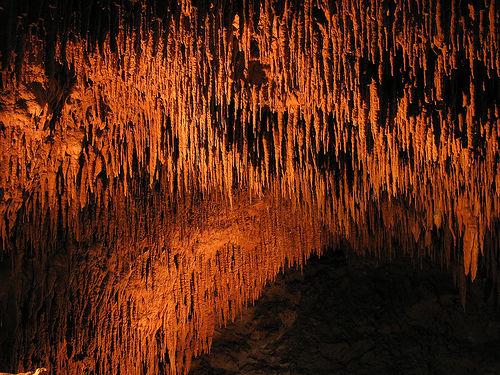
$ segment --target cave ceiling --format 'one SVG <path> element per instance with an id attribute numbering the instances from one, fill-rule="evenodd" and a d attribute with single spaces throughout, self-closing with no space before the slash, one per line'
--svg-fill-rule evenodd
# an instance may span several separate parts
<path id="1" fill-rule="evenodd" d="M 234 319 L 285 266 L 301 266 L 312 253 L 340 247 L 382 257 L 407 256 L 416 263 L 425 258 L 451 271 L 465 301 L 467 284 L 478 278 L 487 279 L 500 294 L 500 235 L 499 6 L 495 0 L 473 1 L 444 0 L 232 1 L 24 1 L 6 0 L 0 4 L 0 313 L 0 365 L 13 372 L 45 366 L 56 373 L 115 374 L 186 374 L 193 356 L 209 351 L 215 328 Z"/>

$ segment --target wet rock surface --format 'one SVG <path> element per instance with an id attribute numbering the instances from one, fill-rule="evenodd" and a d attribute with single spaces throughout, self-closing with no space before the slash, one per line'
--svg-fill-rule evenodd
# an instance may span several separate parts
<path id="1" fill-rule="evenodd" d="M 490 301 L 484 299 L 481 285 L 477 282 L 469 289 L 467 305 L 463 307 L 451 277 L 438 269 L 424 266 L 419 270 L 403 259 L 390 263 L 368 258 L 346 257 L 340 253 L 329 253 L 323 257 L 313 259 L 305 266 L 303 274 L 297 270 L 288 270 L 273 284 L 268 286 L 262 298 L 233 324 L 217 331 L 211 353 L 195 360 L 191 375 L 226 374 L 448 374 L 500 374 L 500 316 Z"/>

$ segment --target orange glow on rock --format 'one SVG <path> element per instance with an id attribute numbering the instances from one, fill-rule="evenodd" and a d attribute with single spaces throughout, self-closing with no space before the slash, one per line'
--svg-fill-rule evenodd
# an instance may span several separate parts
<path id="1" fill-rule="evenodd" d="M 279 11 L 267 0 L 259 6 L 245 0 L 243 9 L 226 23 L 224 12 L 216 7 L 202 12 L 187 0 L 159 26 L 161 38 L 147 28 L 151 21 L 132 31 L 122 24 L 117 34 L 95 44 L 81 36 L 54 40 L 53 73 L 47 73 L 44 57 L 47 42 L 34 32 L 26 36 L 23 63 L 17 65 L 15 53 L 7 57 L 1 71 L 0 124 L 0 234 L 3 252 L 13 259 L 9 275 L 23 274 L 1 298 L 32 302 L 27 313 L 18 306 L 11 313 L 28 321 L 14 333 L 13 365 L 22 368 L 48 367 L 62 373 L 78 373 L 86 369 L 98 373 L 187 373 L 192 356 L 209 350 L 215 326 L 233 320 L 287 264 L 301 265 L 313 251 L 320 252 L 327 247 L 346 246 L 361 254 L 369 252 L 387 256 L 403 252 L 416 260 L 426 257 L 453 269 L 464 291 L 466 276 L 474 280 L 480 270 L 498 284 L 500 195 L 498 78 L 500 72 L 497 5 L 492 0 L 483 8 L 470 5 L 466 13 L 454 0 L 446 11 L 437 0 L 395 3 L 389 10 L 387 2 L 344 0 L 334 6 L 326 1 L 308 1 L 298 7 L 285 0 Z M 28 276 L 22 271 L 28 263 L 34 272 Z"/>

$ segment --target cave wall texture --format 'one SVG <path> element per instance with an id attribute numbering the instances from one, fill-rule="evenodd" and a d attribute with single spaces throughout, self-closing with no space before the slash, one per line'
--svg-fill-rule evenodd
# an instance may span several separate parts
<path id="1" fill-rule="evenodd" d="M 188 371 L 192 356 L 209 350 L 215 326 L 233 320 L 245 305 L 258 298 L 264 286 L 286 265 L 302 265 L 311 253 L 339 245 L 361 254 L 374 253 L 386 258 L 403 253 L 416 261 L 426 258 L 450 269 L 465 299 L 467 283 L 479 277 L 489 280 L 493 294 L 500 295 L 500 234 L 499 1 L 419 0 L 196 1 L 72 0 L 24 1 L 7 0 L 0 3 L 0 336 L 0 370 L 21 371 L 43 366 L 57 374 L 182 374 Z"/>

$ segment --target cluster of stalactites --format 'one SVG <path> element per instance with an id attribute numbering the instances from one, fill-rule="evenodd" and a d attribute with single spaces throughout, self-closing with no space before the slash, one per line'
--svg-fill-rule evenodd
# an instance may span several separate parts
<path id="1" fill-rule="evenodd" d="M 112 44 L 108 37 L 99 50 L 90 49 L 82 39 L 57 44 L 55 58 L 65 79 L 46 78 L 41 67 L 31 66 L 29 61 L 41 61 L 43 47 L 35 42 L 27 43 L 24 70 L 17 81 L 9 68 L 3 70 L 2 150 L 1 167 L 3 198 L 0 224 L 2 241 L 8 239 L 22 204 L 25 217 L 40 209 L 39 218 L 49 209 L 54 234 L 59 215 L 65 228 L 78 237 L 77 214 L 92 201 L 102 208 L 120 191 L 126 197 L 134 175 L 158 185 L 170 202 L 180 198 L 185 203 L 193 191 L 206 194 L 217 190 L 230 203 L 237 188 L 258 197 L 268 190 L 278 190 L 280 195 L 304 204 L 303 196 L 310 195 L 321 211 L 332 204 L 332 191 L 348 186 L 343 199 L 357 201 L 351 219 L 356 223 L 369 200 L 378 201 L 385 192 L 391 197 L 407 196 L 417 210 L 433 217 L 443 217 L 476 255 L 482 246 L 482 239 L 498 214 L 498 126 L 499 110 L 495 95 L 499 74 L 497 8 L 493 0 L 481 6 L 450 1 L 444 10 L 440 0 L 402 3 L 345 1 L 335 4 L 318 1 L 307 2 L 299 9 L 285 1 L 279 15 L 268 0 L 257 11 L 255 3 L 245 4 L 243 16 L 235 15 L 233 24 L 225 26 L 223 10 L 215 8 L 201 17 L 187 1 L 182 4 L 182 15 L 170 22 L 164 38 L 154 39 L 152 32 L 141 38 L 120 31 Z M 465 251 L 473 269 L 477 255 L 469 256 Z M 345 181 L 346 169 L 355 176 Z M 424 224 L 424 233 L 432 228 Z"/>
<path id="2" fill-rule="evenodd" d="M 463 262 L 464 274 L 475 278 L 481 253 L 491 277 L 498 278 L 498 226 L 500 198 L 498 77 L 500 72 L 497 4 L 492 0 L 480 4 L 451 1 L 308 1 L 299 6 L 285 1 L 278 11 L 270 1 L 245 3 L 241 12 L 228 23 L 222 10 L 214 6 L 201 16 L 190 2 L 183 2 L 180 13 L 165 24 L 161 39 L 137 29 L 133 35 L 120 29 L 114 40 L 106 39 L 97 50 L 78 38 L 56 43 L 57 76 L 47 77 L 41 64 L 44 47 L 34 36 L 26 42 L 25 63 L 20 72 L 9 66 L 3 68 L 0 125 L 0 234 L 4 247 L 29 245 L 37 251 L 64 238 L 82 242 L 99 241 L 118 251 L 117 238 L 131 255 L 143 240 L 152 242 L 168 228 L 188 234 L 193 230 L 192 209 L 200 216 L 209 215 L 197 206 L 208 201 L 229 207 L 248 200 L 272 201 L 274 211 L 289 204 L 300 218 L 302 229 L 322 228 L 329 235 L 305 243 L 301 252 L 289 253 L 286 241 L 255 254 L 254 262 L 266 260 L 269 253 L 279 254 L 267 271 L 250 275 L 256 294 L 288 258 L 299 261 L 312 250 L 343 239 L 356 250 L 391 254 L 395 244 L 414 257 L 430 256 L 444 264 Z M 168 317 L 160 327 L 182 327 L 175 332 L 157 331 L 167 338 L 154 354 L 166 351 L 179 372 L 188 367 L 190 355 L 208 349 L 216 318 L 192 323 L 189 302 L 179 312 L 176 301 L 189 301 L 187 290 L 201 290 L 211 275 L 205 275 L 163 307 Z M 103 326 L 99 355 L 104 359 L 111 341 L 115 350 L 126 337 L 138 357 L 117 350 L 118 360 L 99 362 L 103 373 L 118 362 L 133 364 L 153 345 L 151 331 L 138 338 L 134 328 L 122 333 Z M 240 305 L 251 296 L 227 278 L 227 285 L 237 295 L 219 299 L 224 307 L 234 297 Z M 196 250 L 179 240 L 180 276 Z M 224 322 L 238 309 L 217 312 Z M 283 218 L 279 231 L 295 228 Z M 211 315 L 214 303 L 200 300 L 195 305 L 208 304 Z M 133 312 L 116 310 L 125 317 Z"/>

